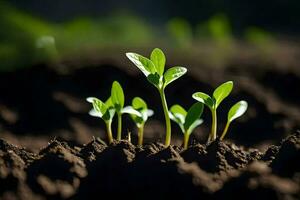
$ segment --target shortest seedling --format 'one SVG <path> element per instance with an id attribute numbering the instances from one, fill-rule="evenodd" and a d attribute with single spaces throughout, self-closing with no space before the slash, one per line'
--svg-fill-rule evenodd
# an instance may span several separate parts
<path id="1" fill-rule="evenodd" d="M 138 129 L 138 145 L 142 145 L 143 143 L 143 135 L 145 122 L 147 121 L 148 117 L 152 116 L 154 113 L 150 108 L 149 110 L 146 103 L 142 98 L 138 97 L 135 97 L 132 101 L 132 105 L 130 106 L 126 106 L 123 110 L 124 113 L 128 113 L 129 114 L 136 125 Z"/>
<path id="2" fill-rule="evenodd" d="M 248 103 L 247 102 L 242 100 L 233 105 L 230 109 L 228 113 L 227 122 L 222 134 L 220 138 L 222 141 L 225 136 L 228 130 L 230 123 L 237 118 L 243 115 L 246 111 L 248 107 Z"/>
<path id="3" fill-rule="evenodd" d="M 108 141 L 110 143 L 114 142 L 113 141 L 113 137 L 111 127 L 112 120 L 115 114 L 115 110 L 110 97 L 105 103 L 98 99 L 99 98 L 92 97 L 88 97 L 87 100 L 90 104 L 91 102 L 93 106 L 93 108 L 89 113 L 91 116 L 98 117 L 103 119 L 106 125 Z"/>
<path id="4" fill-rule="evenodd" d="M 184 135 L 183 145 L 184 149 L 187 149 L 190 135 L 196 127 L 200 125 L 203 121 L 203 120 L 199 118 L 201 117 L 203 110 L 203 104 L 199 102 L 193 104 L 187 112 L 182 106 L 178 105 L 173 105 L 170 109 L 169 116 L 170 114 L 170 119 L 177 123 L 180 127 Z"/>

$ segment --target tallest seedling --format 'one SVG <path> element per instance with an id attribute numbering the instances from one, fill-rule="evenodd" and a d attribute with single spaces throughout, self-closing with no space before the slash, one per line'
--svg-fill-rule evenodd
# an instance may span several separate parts
<path id="1" fill-rule="evenodd" d="M 187 72 L 187 68 L 177 66 L 170 68 L 165 72 L 165 67 L 166 59 L 164 54 L 161 49 L 155 48 L 152 52 L 149 59 L 145 57 L 135 53 L 126 53 L 126 55 L 142 72 L 146 76 L 148 81 L 152 84 L 158 89 L 161 99 L 165 117 L 166 127 L 166 134 L 165 145 L 168 146 L 170 145 L 171 137 L 171 126 L 169 114 L 168 107 L 164 91 L 167 85 L 174 81 L 183 75 Z"/>

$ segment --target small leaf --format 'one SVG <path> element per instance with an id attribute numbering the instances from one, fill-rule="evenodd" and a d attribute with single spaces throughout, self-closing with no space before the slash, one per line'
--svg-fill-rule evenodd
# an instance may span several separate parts
<path id="1" fill-rule="evenodd" d="M 161 77 L 163 75 L 166 61 L 165 55 L 164 55 L 163 51 L 158 48 L 155 48 L 152 52 L 150 58 L 154 65 L 156 69 L 156 70 Z"/>
<path id="2" fill-rule="evenodd" d="M 194 121 L 195 122 L 191 124 L 187 131 L 187 134 L 191 134 L 195 128 L 203 123 L 203 120 L 201 119 L 196 119 L 198 120 Z"/>
<path id="3" fill-rule="evenodd" d="M 164 87 L 165 87 L 172 82 L 184 75 L 187 71 L 187 69 L 183 67 L 179 67 L 177 66 L 178 67 L 173 67 L 167 70 L 164 75 Z"/>
<path id="4" fill-rule="evenodd" d="M 139 111 L 135 110 L 132 106 L 127 106 L 123 108 L 121 112 L 124 113 L 135 115 L 139 117 L 142 117 L 142 115 Z"/>
<path id="5" fill-rule="evenodd" d="M 157 72 L 156 71 L 155 67 L 152 61 L 145 57 L 135 53 L 126 53 L 126 56 L 141 70 L 146 77 L 150 74 L 153 73 Z"/>
<path id="6" fill-rule="evenodd" d="M 150 74 L 147 76 L 147 80 L 151 83 L 156 87 L 159 88 L 160 82 L 160 77 L 158 73 L 153 73 L 155 74 Z"/>
<path id="7" fill-rule="evenodd" d="M 95 111 L 95 109 L 91 109 L 89 112 L 89 116 L 90 115 L 94 117 L 97 117 L 102 118 L 103 114 L 102 116 L 102 113 L 98 112 Z"/>
<path id="8" fill-rule="evenodd" d="M 104 115 L 108 108 L 107 107 L 102 101 L 94 97 L 88 97 L 87 100 L 88 102 L 92 103 L 94 111 L 91 113 L 94 114 L 93 112 L 95 112 L 99 114 L 96 116 L 101 117 Z"/>
<path id="9" fill-rule="evenodd" d="M 113 103 L 112 102 L 111 97 L 109 97 L 105 102 L 106 106 L 109 108 L 114 107 Z"/>
<path id="10" fill-rule="evenodd" d="M 121 111 L 121 110 L 124 106 L 124 93 L 122 88 L 120 84 L 116 81 L 114 81 L 112 86 L 111 93 L 111 100 L 113 104 L 117 110 L 117 111 Z"/>
<path id="11" fill-rule="evenodd" d="M 170 118 L 174 121 L 180 125 L 183 125 L 185 123 L 185 119 L 187 114 L 186 110 L 181 106 L 177 104 L 175 105 L 173 105 L 170 109 Z"/>
<path id="12" fill-rule="evenodd" d="M 194 103 L 188 111 L 185 119 L 184 128 L 186 130 L 188 130 L 193 123 L 200 118 L 201 115 L 203 111 L 203 103 L 199 102 L 195 103 Z"/>
<path id="13" fill-rule="evenodd" d="M 133 97 L 132 103 L 132 107 L 137 110 L 146 109 L 147 109 L 147 105 L 145 101 L 141 98 L 139 97 L 135 97 L 134 99 Z"/>
<path id="14" fill-rule="evenodd" d="M 230 108 L 230 109 L 228 113 L 228 121 L 231 122 L 235 119 L 243 115 L 246 111 L 248 107 L 248 103 L 245 101 L 240 101 L 238 102 Z"/>
<path id="15" fill-rule="evenodd" d="M 211 97 L 208 95 L 204 93 L 201 92 L 197 92 L 193 94 L 192 97 L 196 100 L 202 103 L 203 103 L 211 109 L 212 109 L 212 108 L 214 104 L 214 103 Z"/>
<path id="16" fill-rule="evenodd" d="M 215 101 L 215 108 L 217 108 L 222 101 L 229 95 L 232 90 L 233 86 L 233 82 L 231 81 L 227 81 L 229 82 L 226 82 L 222 84 L 218 87 L 217 87 L 213 93 L 213 97 Z"/>

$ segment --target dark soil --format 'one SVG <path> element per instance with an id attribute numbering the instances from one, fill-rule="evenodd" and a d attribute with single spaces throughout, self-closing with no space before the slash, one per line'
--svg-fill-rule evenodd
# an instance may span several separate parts
<path id="1" fill-rule="evenodd" d="M 255 149 L 248 149 L 218 140 L 206 145 L 194 144 L 184 151 L 181 147 L 173 146 L 166 148 L 161 143 L 152 143 L 146 144 L 142 147 L 137 147 L 125 140 L 106 146 L 101 140 L 95 139 L 85 145 L 78 145 L 55 139 L 37 153 L 32 153 L 22 148 L 10 144 L 0 139 L 0 199 L 108 199 L 115 199 L 119 197 L 126 199 L 247 199 L 276 199 L 295 200 L 300 198 L 300 133 L 286 137 L 280 144 L 270 146 L 266 152 L 261 152 Z"/>

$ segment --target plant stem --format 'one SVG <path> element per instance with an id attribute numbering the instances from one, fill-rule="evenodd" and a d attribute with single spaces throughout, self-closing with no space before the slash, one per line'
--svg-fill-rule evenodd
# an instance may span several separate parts
<path id="1" fill-rule="evenodd" d="M 138 129 L 138 145 L 142 145 L 143 143 L 143 139 L 144 125 L 141 125 Z"/>
<path id="2" fill-rule="evenodd" d="M 216 140 L 217 123 L 217 116 L 216 109 L 214 108 L 211 109 L 212 117 L 212 122 L 211 133 L 209 139 L 209 141 L 213 140 L 212 141 Z"/>
<path id="3" fill-rule="evenodd" d="M 161 89 L 159 90 L 162 103 L 162 106 L 164 111 L 166 127 L 166 132 L 165 145 L 167 148 L 170 144 L 171 140 L 171 125 L 169 115 L 167 103 L 166 98 L 164 93 L 164 89 Z"/>
<path id="4" fill-rule="evenodd" d="M 190 134 L 189 134 L 185 132 L 184 135 L 184 137 L 183 146 L 185 150 L 188 148 L 188 145 Z"/>
<path id="5" fill-rule="evenodd" d="M 121 113 L 117 113 L 118 121 L 117 137 L 117 140 L 121 141 L 119 140 L 121 140 L 122 126 L 122 114 Z"/>
<path id="6" fill-rule="evenodd" d="M 111 144 L 113 141 L 113 137 L 111 127 L 111 121 L 107 121 L 109 122 L 106 122 L 107 135 L 109 144 Z"/>
<path id="7" fill-rule="evenodd" d="M 231 122 L 227 121 L 226 125 L 220 138 L 220 140 L 224 140 L 223 139 L 225 136 L 228 130 L 230 123 Z"/>

